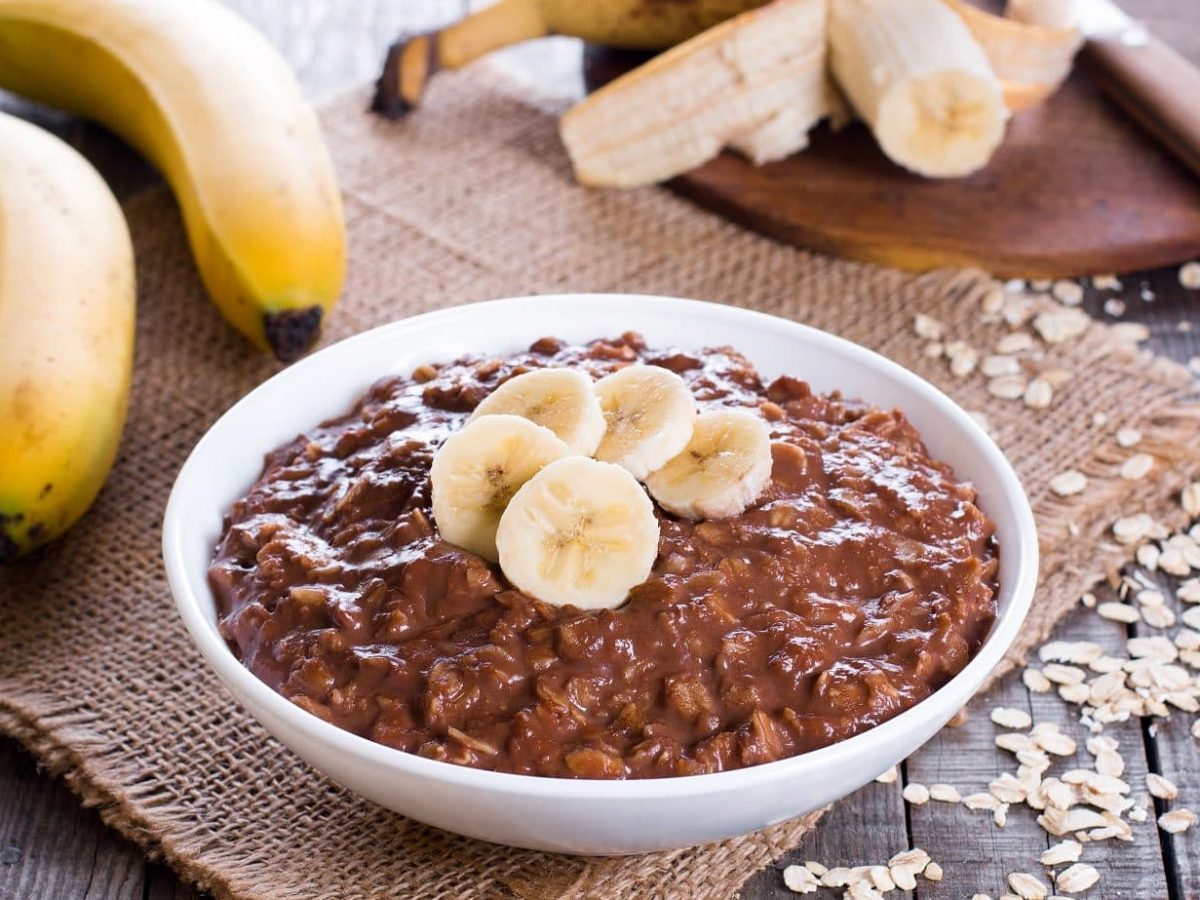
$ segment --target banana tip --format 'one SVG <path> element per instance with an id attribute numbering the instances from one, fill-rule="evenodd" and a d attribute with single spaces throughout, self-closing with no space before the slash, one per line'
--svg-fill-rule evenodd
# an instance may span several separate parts
<path id="1" fill-rule="evenodd" d="M 264 314 L 263 322 L 266 339 L 276 358 L 283 362 L 292 362 L 303 356 L 315 343 L 319 336 L 323 313 L 321 306 L 306 307 Z"/>
<path id="2" fill-rule="evenodd" d="M 15 559 L 19 554 L 19 548 L 15 541 L 2 531 L 0 531 L 0 566 Z"/>
<path id="3" fill-rule="evenodd" d="M 428 79 L 438 68 L 436 41 L 429 35 L 419 35 L 411 38 L 404 38 L 394 43 L 389 47 L 382 74 L 377 81 L 371 110 L 391 120 L 398 120 L 414 110 L 418 105 Z"/>

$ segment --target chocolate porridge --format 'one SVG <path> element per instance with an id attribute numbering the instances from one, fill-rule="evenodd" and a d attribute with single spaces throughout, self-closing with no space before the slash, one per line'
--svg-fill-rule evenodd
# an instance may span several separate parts
<path id="1" fill-rule="evenodd" d="M 312 715 L 387 746 L 439 760 L 511 773 L 588 778 L 642 778 L 715 772 L 768 762 L 831 744 L 883 722 L 930 695 L 965 666 L 980 646 L 996 615 L 997 552 L 993 525 L 975 504 L 975 491 L 929 454 L 904 414 L 813 391 L 801 379 L 784 376 L 765 384 L 749 361 L 731 348 L 659 351 L 630 334 L 578 347 L 545 338 L 512 358 L 472 357 L 379 381 L 348 415 L 323 424 L 267 456 L 260 480 L 232 507 L 208 575 L 218 600 L 220 630 L 244 665 L 269 686 Z M 599 377 L 635 361 L 669 368 L 685 378 L 702 410 L 731 405 L 757 411 L 771 427 L 773 466 L 769 486 L 753 505 L 735 517 L 687 522 L 656 509 L 661 536 L 651 576 L 617 609 L 589 611 L 541 602 L 512 589 L 496 565 L 441 540 L 430 512 L 430 465 L 435 451 L 485 396 L 507 379 L 538 366 L 570 366 Z"/>

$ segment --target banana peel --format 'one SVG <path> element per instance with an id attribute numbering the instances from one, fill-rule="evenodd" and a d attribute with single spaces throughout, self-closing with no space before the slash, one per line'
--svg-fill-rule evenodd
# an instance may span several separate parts
<path id="1" fill-rule="evenodd" d="M 1075 57 L 1085 40 L 1077 26 L 1053 27 L 991 14 L 962 0 L 945 0 L 964 22 L 984 50 L 993 69 L 1001 81 L 1005 102 L 1011 112 L 1020 112 L 1042 103 L 1056 91 L 1070 74 Z"/>
<path id="2" fill-rule="evenodd" d="M 776 0 L 770 4 L 738 16 L 676 46 L 593 93 L 562 116 L 559 129 L 579 181 L 585 185 L 628 188 L 663 181 L 706 162 L 727 146 L 736 148 L 760 164 L 781 158 L 806 147 L 810 128 L 835 108 L 836 100 L 826 75 L 826 0 Z"/>
<path id="3" fill-rule="evenodd" d="M 765 0 L 563 0 L 503 0 L 438 31 L 400 39 L 389 48 L 382 75 L 377 82 L 371 110 L 396 120 L 417 107 L 431 78 L 442 69 L 457 69 L 501 47 L 551 35 L 578 37 L 590 43 L 624 49 L 659 50 L 673 46 L 747 10 L 763 5 Z"/>

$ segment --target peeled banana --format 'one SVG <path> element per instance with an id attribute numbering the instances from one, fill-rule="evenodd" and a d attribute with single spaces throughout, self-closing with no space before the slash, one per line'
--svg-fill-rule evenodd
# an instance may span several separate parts
<path id="1" fill-rule="evenodd" d="M 832 71 L 854 108 L 870 126 L 883 150 L 892 160 L 921 175 L 940 178 L 966 176 L 987 164 L 1004 137 L 1008 113 L 999 81 L 982 47 L 963 21 L 943 0 L 831 0 L 829 35 Z"/>
<path id="2" fill-rule="evenodd" d="M 834 97 L 826 75 L 826 0 L 778 0 L 723 23 L 683 43 L 608 84 L 569 110 L 562 118 L 560 132 L 580 182 L 590 186 L 631 187 L 665 180 L 695 167 L 716 156 L 725 146 L 733 146 L 759 164 L 779 159 L 806 146 L 810 128 L 834 108 Z"/>
<path id="3" fill-rule="evenodd" d="M 1014 113 L 1041 103 L 1056 91 L 1071 72 L 1075 56 L 1084 41 L 1081 31 L 1073 25 L 1052 26 L 992 15 L 962 0 L 946 0 L 962 19 L 983 49 L 1001 84 L 1006 105 Z M 1061 20 L 1066 11 L 1041 5 L 1036 7 L 1015 7 L 1027 15 L 1042 14 L 1043 21 Z M 1009 12 L 1015 11 L 1011 3 Z"/>
<path id="4" fill-rule="evenodd" d="M 577 37 L 594 44 L 634 49 L 659 49 L 670 47 L 744 11 L 761 5 L 767 0 L 503 0 L 437 32 L 397 42 L 390 49 L 383 74 L 378 83 L 373 109 L 392 118 L 400 117 L 418 105 L 430 77 L 441 69 L 457 69 L 500 47 L 553 34 Z"/>
<path id="5" fill-rule="evenodd" d="M 25 122 L 0 113 L 0 558 L 0 564 L 58 537 L 90 507 L 113 464 L 123 426 L 130 384 L 134 332 L 135 286 L 131 240 L 118 203 L 94 169 L 67 144 Z"/>
<path id="6" fill-rule="evenodd" d="M 527 481 L 513 497 L 501 519 L 496 537 L 501 569 L 508 580 L 525 593 L 555 605 L 571 604 L 581 608 L 613 608 L 625 601 L 631 588 L 647 579 L 658 553 L 659 528 L 652 504 L 641 485 L 622 467 L 575 455 L 551 463 Z"/>
<path id="7" fill-rule="evenodd" d="M 176 192 L 199 271 L 210 294 L 228 320 L 260 347 L 287 361 L 302 355 L 316 341 L 323 318 L 340 293 L 347 263 L 341 198 L 316 118 L 283 59 L 253 27 L 215 0 L 0 0 L 0 86 L 44 103 L 97 119 L 142 152 L 162 171 Z"/>

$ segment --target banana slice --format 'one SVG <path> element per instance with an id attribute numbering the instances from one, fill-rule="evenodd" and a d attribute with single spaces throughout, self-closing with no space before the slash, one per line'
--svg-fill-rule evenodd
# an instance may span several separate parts
<path id="1" fill-rule="evenodd" d="M 720 410 L 701 414 L 696 419 L 691 440 L 683 451 L 645 480 L 651 494 L 665 510 L 687 519 L 722 518 L 739 514 L 757 499 L 771 478 L 772 456 L 769 428 L 762 418 L 746 410 Z"/>
<path id="2" fill-rule="evenodd" d="M 982 47 L 963 21 L 943 0 L 833 0 L 830 10 L 829 36 L 831 64 L 835 77 L 857 111 L 871 127 L 882 149 L 893 161 L 926 177 L 961 177 L 977 171 L 988 162 L 1003 138 L 1008 116 L 1000 84 Z"/>
<path id="3" fill-rule="evenodd" d="M 586 456 L 594 454 L 605 432 L 606 422 L 590 378 L 578 370 L 562 368 L 534 369 L 510 379 L 502 384 L 479 404 L 471 417 L 471 422 L 484 415 L 509 414 L 519 416 L 551 430 L 575 453 Z"/>
<path id="4" fill-rule="evenodd" d="M 690 390 L 682 378 L 670 370 L 658 366 L 632 365 L 601 379 L 594 385 L 608 428 L 594 455 L 599 460 L 621 465 L 640 481 L 683 450 L 690 439 L 696 414 L 695 402 Z"/>
<path id="5" fill-rule="evenodd" d="M 435 454 L 431 468 L 432 512 L 439 531 L 445 540 L 494 562 L 499 559 L 496 543 L 496 533 L 501 517 L 514 494 L 546 464 L 571 455 L 571 449 L 550 430 L 518 416 L 495 415 L 480 418 L 447 439 Z"/>
<path id="6" fill-rule="evenodd" d="M 615 465 L 577 456 L 551 462 L 519 489 L 502 516 L 496 538 L 501 568 L 507 579 L 520 590 L 548 603 L 591 609 L 616 607 L 625 601 L 630 589 L 647 578 L 657 557 L 659 530 L 652 502 L 630 473 Z"/>

